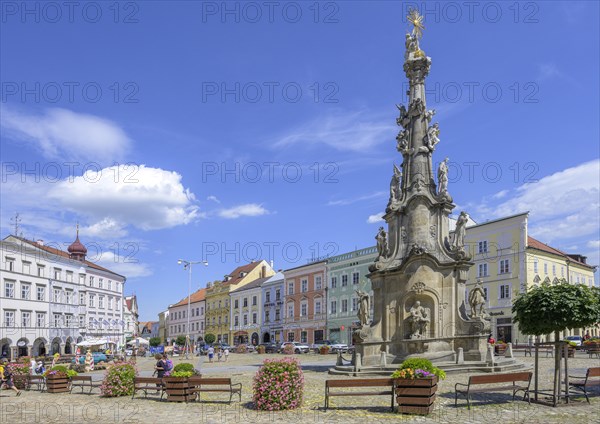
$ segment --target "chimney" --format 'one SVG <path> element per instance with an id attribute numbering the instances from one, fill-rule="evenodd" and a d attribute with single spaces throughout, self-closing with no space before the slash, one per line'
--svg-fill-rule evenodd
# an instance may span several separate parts
<path id="1" fill-rule="evenodd" d="M 263 265 L 261 269 L 261 278 L 265 278 L 266 276 L 266 265 Z"/>

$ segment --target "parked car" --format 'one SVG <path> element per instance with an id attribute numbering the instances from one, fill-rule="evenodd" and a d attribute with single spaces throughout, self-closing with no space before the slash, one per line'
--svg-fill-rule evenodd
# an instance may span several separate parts
<path id="1" fill-rule="evenodd" d="M 92 356 L 95 364 L 102 362 L 108 362 L 108 358 L 107 358 L 106 354 L 105 354 L 101 352 L 92 352 Z M 87 355 L 80 355 L 78 364 L 85 364 L 85 356 Z M 72 358 L 71 362 L 73 363 L 77 362 L 75 361 L 76 357 Z"/>
<path id="2" fill-rule="evenodd" d="M 335 343 L 331 345 L 330 344 L 331 353 L 337 353 L 338 351 L 344 353 L 346 353 L 348 350 L 348 345 L 340 343 Z"/>
<path id="3" fill-rule="evenodd" d="M 563 340 L 573 342 L 576 344 L 575 348 L 579 348 L 582 346 L 583 342 L 583 338 L 580 336 L 568 336 Z"/>
<path id="4" fill-rule="evenodd" d="M 131 349 L 126 349 L 125 352 L 126 356 L 132 356 L 133 354 L 133 350 Z"/>
<path id="5" fill-rule="evenodd" d="M 281 345 L 280 350 L 282 353 L 286 345 L 290 345 L 290 344 L 294 346 L 294 353 L 309 353 L 310 349 L 310 347 L 306 344 L 305 344 L 298 342 L 286 342 Z"/>
<path id="6" fill-rule="evenodd" d="M 249 343 L 249 344 L 246 345 L 247 349 L 247 352 L 253 352 L 255 351 L 255 347 L 254 345 Z"/>
<path id="7" fill-rule="evenodd" d="M 263 346 L 265 349 L 265 353 L 277 353 L 280 351 L 281 345 L 278 343 L 263 343 L 258 346 Z"/>

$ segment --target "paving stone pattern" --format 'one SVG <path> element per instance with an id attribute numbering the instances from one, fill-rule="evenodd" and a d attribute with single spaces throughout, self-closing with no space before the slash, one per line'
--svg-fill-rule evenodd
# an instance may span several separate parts
<path id="1" fill-rule="evenodd" d="M 439 394 L 434 412 L 426 417 L 396 414 L 389 411 L 389 398 L 384 396 L 366 397 L 339 397 L 330 399 L 331 410 L 324 411 L 324 381 L 328 378 L 340 378 L 328 375 L 327 370 L 335 363 L 335 355 L 295 355 L 301 361 L 305 376 L 305 395 L 302 407 L 294 411 L 280 412 L 260 412 L 252 409 L 252 379 L 263 359 L 283 356 L 254 354 L 231 354 L 228 362 L 208 363 L 206 357 L 195 357 L 192 361 L 206 376 L 230 376 L 232 380 L 243 384 L 242 402 L 227 403 L 228 395 L 221 393 L 202 394 L 206 402 L 176 403 L 161 401 L 153 394 L 144 400 L 142 392 L 137 398 L 101 398 L 97 389 L 92 395 L 80 394 L 52 394 L 29 391 L 16 398 L 16 392 L 6 390 L 0 391 L 0 423 L 92 423 L 97 424 L 120 423 L 268 423 L 359 423 L 368 424 L 392 422 L 467 423 L 599 423 L 600 399 L 597 391 L 588 405 L 582 396 L 575 399 L 571 404 L 554 408 L 517 400 L 513 402 L 510 393 L 475 395 L 472 410 L 467 410 L 465 399 L 459 397 L 459 407 L 454 407 L 454 385 L 458 382 L 467 383 L 468 374 L 453 374 L 440 383 Z M 589 366 L 600 366 L 600 359 L 589 359 L 584 353 L 579 353 L 569 361 L 570 374 L 583 374 Z M 551 389 L 553 358 L 541 358 L 540 387 Z M 139 358 L 137 362 L 141 376 L 151 376 L 154 362 L 149 358 Z M 517 357 L 533 367 L 533 360 L 529 357 Z M 104 372 L 93 372 L 94 379 L 101 379 Z M 175 364 L 186 360 L 174 359 Z"/>

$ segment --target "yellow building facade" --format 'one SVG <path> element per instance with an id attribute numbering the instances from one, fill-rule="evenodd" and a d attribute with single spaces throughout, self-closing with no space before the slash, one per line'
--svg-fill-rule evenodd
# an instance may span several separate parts
<path id="1" fill-rule="evenodd" d="M 233 340 L 233 336 L 230 323 L 230 292 L 244 286 L 249 283 L 260 278 L 270 277 L 275 274 L 272 268 L 265 260 L 250 263 L 239 267 L 229 274 L 221 281 L 216 282 L 207 287 L 206 296 L 206 334 L 211 333 L 215 335 L 217 342 L 221 342 L 231 344 Z"/>
<path id="2" fill-rule="evenodd" d="M 517 325 L 512 322 L 512 304 L 517 295 L 542 282 L 558 283 L 564 281 L 575 284 L 585 284 L 590 286 L 594 285 L 594 274 L 596 267 L 585 263 L 587 258 L 576 254 L 567 254 L 543 243 L 528 235 L 528 213 L 523 213 L 467 227 L 465 241 L 471 252 L 474 265 L 469 272 L 466 297 L 477 281 L 481 279 L 486 296 L 486 312 L 491 316 L 491 332 L 494 338 L 515 344 L 522 344 L 530 342 L 530 336 L 521 333 Z M 584 335 L 587 330 L 592 335 L 598 335 L 598 327 L 586 329 L 574 329 L 562 335 Z M 469 306 L 465 305 L 469 314 Z"/>

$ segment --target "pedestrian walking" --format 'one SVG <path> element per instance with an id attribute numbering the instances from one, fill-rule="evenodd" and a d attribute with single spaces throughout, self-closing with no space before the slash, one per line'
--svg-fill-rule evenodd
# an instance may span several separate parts
<path id="1" fill-rule="evenodd" d="M 8 388 L 16 392 L 16 396 L 21 396 L 21 390 L 17 389 L 14 384 L 12 372 L 10 370 L 7 366 L 8 362 L 9 361 L 4 357 L 0 363 L 0 388 L 5 385 Z"/>
<path id="2" fill-rule="evenodd" d="M 224 352 L 225 362 L 227 362 L 229 354 L 230 353 L 228 348 L 225 348 Z"/>
<path id="3" fill-rule="evenodd" d="M 221 361 L 223 354 L 223 350 L 220 348 L 218 348 L 218 354 L 217 352 L 218 358 L 218 362 L 222 362 Z"/>
<path id="4" fill-rule="evenodd" d="M 208 354 L 209 362 L 212 363 L 213 361 L 214 353 L 214 349 L 211 345 L 208 349 Z"/>

